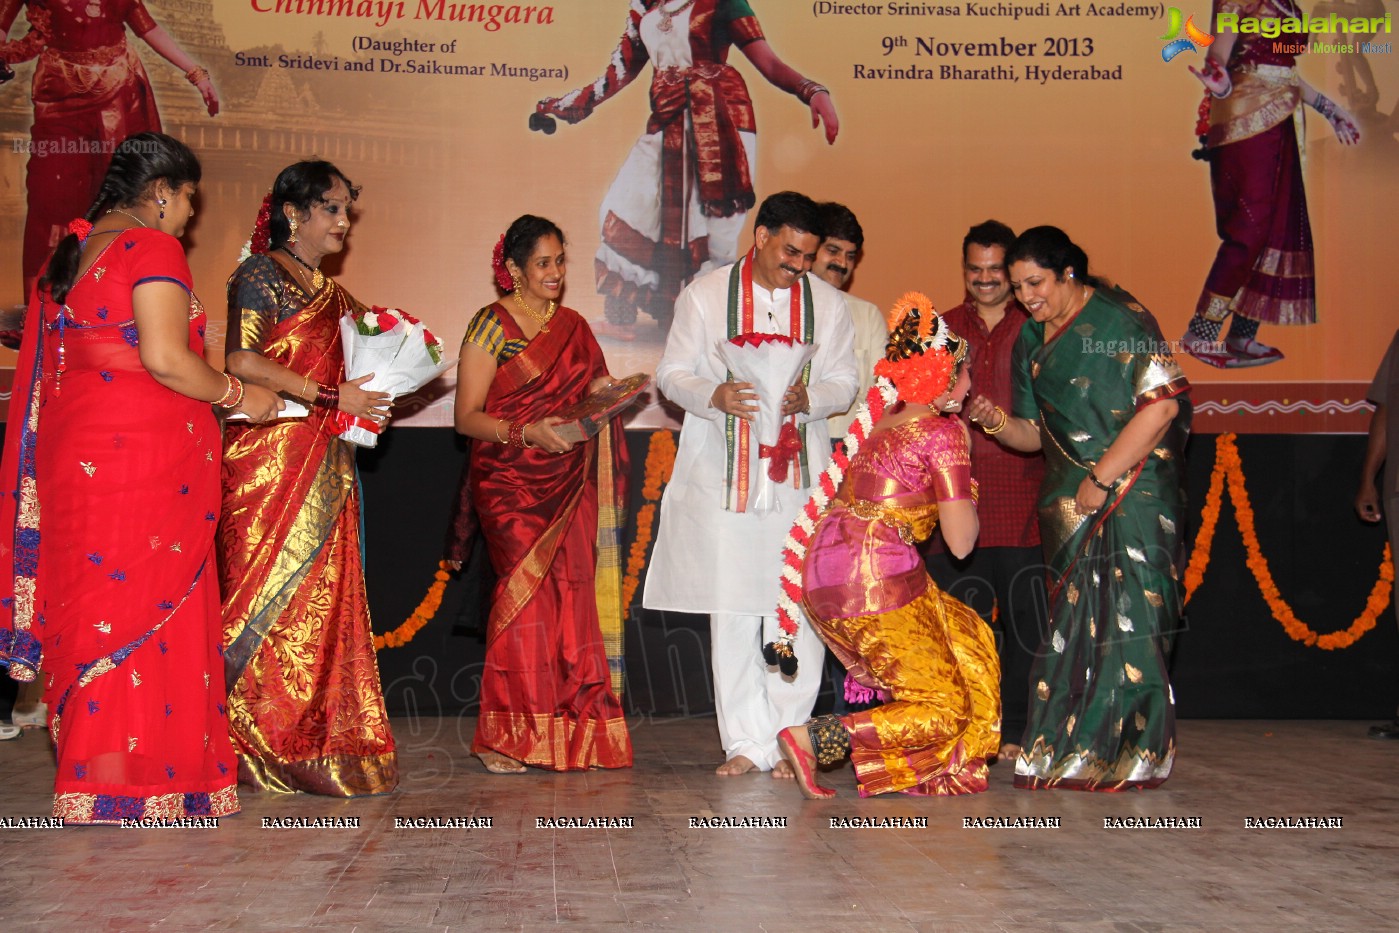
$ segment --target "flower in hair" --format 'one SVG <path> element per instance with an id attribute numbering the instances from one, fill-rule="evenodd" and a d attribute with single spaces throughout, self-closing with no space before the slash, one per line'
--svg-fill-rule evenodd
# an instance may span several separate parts
<path id="1" fill-rule="evenodd" d="M 876 362 L 874 369 L 876 375 L 884 377 L 895 385 L 900 400 L 917 404 L 928 405 L 950 389 L 956 361 L 952 354 L 945 350 L 929 350 L 925 353 L 897 360 L 882 359 Z"/>
<path id="2" fill-rule="evenodd" d="M 82 218 L 75 218 L 68 223 L 67 228 L 69 233 L 78 236 L 80 240 L 86 239 L 93 227 L 92 223 Z"/>
<path id="3" fill-rule="evenodd" d="M 273 192 L 269 191 L 261 203 L 250 238 L 243 246 L 239 259 L 240 264 L 252 255 L 261 255 L 267 253 L 270 247 L 270 218 Z"/>
<path id="4" fill-rule="evenodd" d="M 494 248 L 492 256 L 492 267 L 497 285 L 503 291 L 508 293 L 514 289 L 514 282 L 505 265 L 504 246 L 505 235 L 502 233 Z"/>
<path id="5" fill-rule="evenodd" d="M 951 388 L 957 362 L 965 353 L 965 344 L 957 339 L 926 296 L 917 292 L 909 292 L 897 301 L 889 312 L 888 319 L 890 331 L 885 357 L 876 363 L 875 373 L 893 383 L 901 400 L 921 404 L 928 404 Z"/>

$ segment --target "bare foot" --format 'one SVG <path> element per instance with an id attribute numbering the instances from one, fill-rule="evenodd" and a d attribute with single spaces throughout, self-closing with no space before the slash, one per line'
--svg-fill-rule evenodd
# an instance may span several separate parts
<path id="1" fill-rule="evenodd" d="M 741 755 L 737 755 L 727 761 L 716 769 L 716 774 L 720 776 L 734 776 L 744 774 L 755 770 L 757 766 L 748 757 Z"/>
<path id="2" fill-rule="evenodd" d="M 496 774 L 515 774 L 524 773 L 527 769 L 524 764 L 497 752 L 483 750 L 475 753 L 489 772 Z"/>
<path id="3" fill-rule="evenodd" d="M 809 799 L 824 799 L 836 796 L 835 790 L 821 786 L 816 780 L 817 764 L 806 726 L 784 728 L 777 736 L 778 745 L 796 780 L 803 795 Z"/>
<path id="4" fill-rule="evenodd" d="M 795 774 L 790 763 L 785 758 L 776 763 L 771 772 L 771 777 L 776 780 L 791 780 L 795 779 Z"/>
<path id="5" fill-rule="evenodd" d="M 999 759 L 1012 761 L 1020 756 L 1022 752 L 1022 747 L 1014 743 L 1006 743 L 1001 746 L 999 753 Z"/>

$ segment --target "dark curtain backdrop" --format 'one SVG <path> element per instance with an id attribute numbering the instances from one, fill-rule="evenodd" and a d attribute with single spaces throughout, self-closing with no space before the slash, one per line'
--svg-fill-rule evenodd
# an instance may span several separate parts
<path id="1" fill-rule="evenodd" d="M 1399 641 L 1392 606 L 1354 648 L 1330 652 L 1301 646 L 1273 619 L 1245 562 L 1245 551 L 1226 494 L 1205 581 L 1188 607 L 1174 656 L 1173 683 L 1181 716 L 1212 718 L 1378 718 L 1392 715 L 1399 700 Z M 1240 437 L 1239 446 L 1262 546 L 1282 594 L 1299 617 L 1321 633 L 1345 627 L 1360 613 L 1376 577 L 1384 539 L 1382 528 L 1360 524 L 1350 505 L 1364 447 L 1362 436 L 1268 435 Z M 378 632 L 397 625 L 410 615 L 432 579 L 463 457 L 461 442 L 447 429 L 406 429 L 387 432 L 379 449 L 361 455 L 367 530 L 369 593 Z M 450 584 L 439 614 L 408 646 L 379 652 L 381 669 L 391 711 L 399 714 L 473 711 L 484 647 L 480 634 L 489 594 L 489 573 L 479 546 L 467 571 Z M 634 609 L 627 625 L 628 712 L 661 716 L 701 714 L 713 711 L 706 618 Z M 1194 437 L 1188 452 L 1192 539 L 1196 531 L 1214 457 L 1215 437 Z M 648 434 L 629 433 L 633 470 L 633 505 L 638 504 Z"/>

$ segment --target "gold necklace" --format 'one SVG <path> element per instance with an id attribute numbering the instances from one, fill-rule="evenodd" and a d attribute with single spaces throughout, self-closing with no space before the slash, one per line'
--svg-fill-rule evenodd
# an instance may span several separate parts
<path id="1" fill-rule="evenodd" d="M 667 10 L 664 5 L 665 0 L 661 0 L 657 7 L 661 15 L 661 21 L 657 27 L 660 32 L 665 33 L 669 33 L 673 29 L 672 19 L 684 12 L 696 1 L 694 0 L 688 0 L 678 7 L 672 10 Z"/>
<path id="2" fill-rule="evenodd" d="M 144 222 L 141 218 L 124 210 L 116 208 L 112 208 L 107 211 L 106 214 L 116 213 L 121 214 L 130 218 L 145 228 L 149 228 L 149 225 Z"/>
<path id="3" fill-rule="evenodd" d="M 512 293 L 513 300 L 520 308 L 539 324 L 541 333 L 548 333 L 548 325 L 557 308 L 557 303 L 551 299 L 547 305 L 547 309 L 542 315 L 530 306 L 523 298 L 519 289 L 515 289 Z"/>
<path id="4" fill-rule="evenodd" d="M 310 277 L 311 292 L 314 293 L 319 291 L 323 285 L 325 278 L 323 273 L 317 268 L 311 266 L 300 257 L 293 251 L 284 245 L 281 249 L 309 273 Z M 302 273 L 300 277 L 305 278 L 306 273 Z"/>

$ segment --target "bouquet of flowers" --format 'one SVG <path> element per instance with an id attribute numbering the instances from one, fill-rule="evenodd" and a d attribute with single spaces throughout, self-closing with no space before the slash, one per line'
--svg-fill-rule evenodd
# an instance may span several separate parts
<path id="1" fill-rule="evenodd" d="M 417 319 L 403 310 L 376 307 L 358 308 L 355 313 L 342 317 L 340 323 L 347 379 L 355 379 L 372 372 L 375 377 L 363 385 L 365 390 L 387 392 L 394 400 L 419 389 L 453 366 L 456 360 L 444 360 L 444 344 Z M 383 426 L 370 420 L 349 415 L 342 412 L 339 416 L 343 430 L 339 437 L 363 447 L 374 447 Z"/>
<path id="2" fill-rule="evenodd" d="M 767 469 L 759 471 L 750 509 L 760 514 L 776 510 L 775 485 L 787 481 L 789 466 L 801 450 L 794 419 L 784 421 L 781 411 L 787 389 L 796 382 L 803 368 L 817 350 L 816 344 L 804 344 L 784 335 L 747 333 L 719 342 L 717 348 L 721 359 L 737 380 L 753 384 L 759 408 L 751 427 L 752 435 L 757 442 L 758 459 L 768 459 Z"/>

